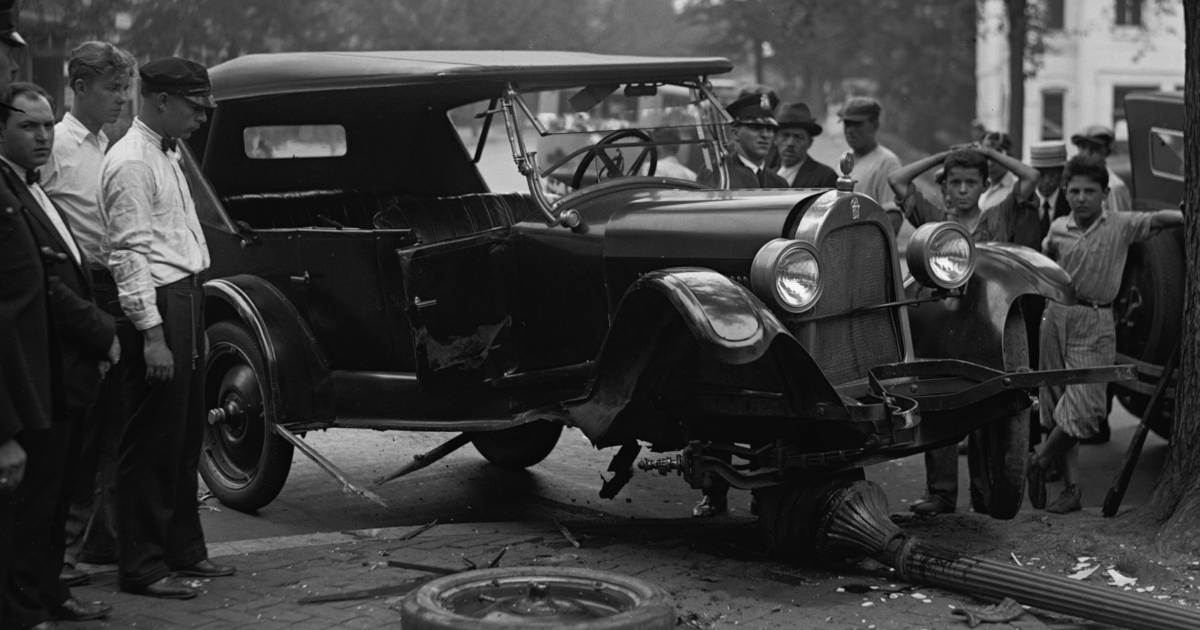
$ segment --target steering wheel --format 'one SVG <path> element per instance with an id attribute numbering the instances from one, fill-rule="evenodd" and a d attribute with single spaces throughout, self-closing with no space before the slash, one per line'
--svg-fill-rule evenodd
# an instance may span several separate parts
<path id="1" fill-rule="evenodd" d="M 654 144 L 644 145 L 627 170 L 623 169 L 623 157 L 617 145 L 618 141 L 631 137 L 651 144 L 654 140 L 645 132 L 639 129 L 619 129 L 607 135 L 589 149 L 580 162 L 571 183 L 572 188 L 579 189 L 586 173 L 593 160 L 598 157 L 603 163 L 599 176 L 616 177 L 622 175 L 632 176 L 640 174 L 641 167 L 648 157 L 648 175 L 654 175 L 657 163 L 657 148 Z M 617 148 L 613 155 L 609 155 L 609 149 Z"/>

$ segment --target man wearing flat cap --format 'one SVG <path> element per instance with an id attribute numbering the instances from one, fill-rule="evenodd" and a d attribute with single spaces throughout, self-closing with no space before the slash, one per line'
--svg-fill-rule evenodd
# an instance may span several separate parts
<path id="1" fill-rule="evenodd" d="M 725 109 L 733 119 L 734 140 L 726 166 L 729 176 L 729 189 L 769 188 L 787 188 L 787 182 L 769 169 L 766 164 L 766 158 L 772 148 L 778 125 L 773 112 L 780 101 L 773 91 L 761 86 L 743 90 Z M 715 176 L 707 172 L 700 180 L 715 183 Z"/>
<path id="2" fill-rule="evenodd" d="M 1116 134 L 1111 129 L 1102 125 L 1091 125 L 1071 136 L 1071 142 L 1078 150 L 1079 155 L 1091 156 L 1104 162 L 1109 176 L 1109 193 L 1103 204 L 1103 211 L 1132 211 L 1133 207 L 1131 194 L 1127 185 L 1107 164 L 1107 158 L 1111 153 Z"/>
<path id="3" fill-rule="evenodd" d="M 821 134 L 823 129 L 815 120 L 808 106 L 804 102 L 789 104 L 778 118 L 779 129 L 776 135 L 776 143 L 781 164 L 776 172 L 793 188 L 830 188 L 836 186 L 837 174 L 833 169 L 811 158 L 808 153 L 813 143 L 813 138 Z"/>
<path id="4" fill-rule="evenodd" d="M 127 320 L 120 328 L 123 364 L 123 394 L 130 410 L 119 451 L 115 493 L 117 519 L 119 584 L 123 591 L 155 597 L 182 599 L 194 597 L 197 591 L 176 576 L 212 578 L 234 574 L 234 568 L 209 562 L 196 504 L 197 474 L 203 427 L 202 379 L 204 318 L 201 274 L 209 267 L 209 253 L 180 161 L 179 141 L 187 138 L 207 120 L 208 111 L 216 105 L 206 69 L 193 61 L 167 57 L 141 65 L 141 108 L 128 133 L 109 150 L 101 165 L 101 205 L 105 217 L 102 254 L 116 285 L 120 306 Z"/>
<path id="5" fill-rule="evenodd" d="M 888 176 L 902 165 L 894 152 L 878 143 L 876 138 L 880 122 L 881 106 L 874 98 L 854 97 L 848 100 L 839 112 L 839 116 L 843 122 L 845 140 L 854 154 L 854 166 L 849 176 L 856 181 L 855 190 L 871 196 L 884 210 L 897 208 L 893 191 L 888 183 Z M 903 239 L 912 229 L 905 220 L 905 227 L 900 233 Z"/>
<path id="6" fill-rule="evenodd" d="M 26 493 L 39 490 L 22 484 L 27 464 L 26 442 L 50 430 L 52 400 L 51 387 L 51 353 L 45 273 L 41 256 L 19 200 L 4 181 L 0 181 L 0 584 L 7 583 L 14 545 L 24 545 L 26 541 L 14 540 L 15 516 L 27 507 Z M 24 47 L 25 42 L 15 28 L 16 14 L 13 0 L 0 0 L 0 93 L 7 99 L 11 79 L 17 69 L 12 57 L 13 51 Z"/>

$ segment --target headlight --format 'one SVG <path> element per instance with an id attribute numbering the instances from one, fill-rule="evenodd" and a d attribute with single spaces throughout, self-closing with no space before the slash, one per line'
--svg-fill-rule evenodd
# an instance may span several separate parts
<path id="1" fill-rule="evenodd" d="M 966 230 L 961 225 L 950 222 L 926 223 L 915 230 L 908 245 L 906 257 L 909 269 L 913 276 L 924 285 L 950 289 L 961 287 L 970 278 L 975 262 L 974 244 Z"/>
<path id="2" fill-rule="evenodd" d="M 753 261 L 750 276 L 752 290 L 761 298 L 769 302 L 773 302 L 790 313 L 798 313 L 808 310 L 815 304 L 821 293 L 820 268 L 816 253 L 811 245 L 801 241 L 779 238 L 766 243 L 758 252 Z"/>

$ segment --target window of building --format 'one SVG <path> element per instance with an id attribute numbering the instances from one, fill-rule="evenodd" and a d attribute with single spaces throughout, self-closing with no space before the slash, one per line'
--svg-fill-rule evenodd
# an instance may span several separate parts
<path id="1" fill-rule="evenodd" d="M 1064 92 L 1060 90 L 1042 92 L 1042 124 L 1041 139 L 1046 140 L 1060 140 L 1064 138 L 1063 132 L 1064 112 Z"/>
<path id="2" fill-rule="evenodd" d="M 1064 29 L 1065 23 L 1065 17 L 1064 0 L 1045 0 L 1044 4 L 1043 23 L 1044 28 L 1049 31 Z"/>
<path id="3" fill-rule="evenodd" d="M 1115 24 L 1119 26 L 1142 26 L 1142 0 L 1115 0 Z"/>

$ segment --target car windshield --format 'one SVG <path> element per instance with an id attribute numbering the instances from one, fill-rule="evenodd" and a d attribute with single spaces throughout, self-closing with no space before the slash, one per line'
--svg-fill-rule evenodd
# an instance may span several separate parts
<path id="1" fill-rule="evenodd" d="M 712 171 L 726 118 L 713 98 L 700 86 L 665 83 L 631 83 L 577 86 L 547 90 L 518 91 L 514 107 L 514 117 L 524 151 L 536 154 L 537 174 L 544 193 L 551 200 L 578 189 L 607 179 L 641 176 L 664 177 L 695 181 L 702 172 Z M 522 148 L 510 146 L 501 115 L 494 116 L 478 160 L 478 169 L 491 190 L 498 192 L 528 191 L 528 182 L 514 165 L 514 152 Z M 477 152 L 491 103 L 483 102 L 457 108 L 450 113 L 466 149 Z"/>

